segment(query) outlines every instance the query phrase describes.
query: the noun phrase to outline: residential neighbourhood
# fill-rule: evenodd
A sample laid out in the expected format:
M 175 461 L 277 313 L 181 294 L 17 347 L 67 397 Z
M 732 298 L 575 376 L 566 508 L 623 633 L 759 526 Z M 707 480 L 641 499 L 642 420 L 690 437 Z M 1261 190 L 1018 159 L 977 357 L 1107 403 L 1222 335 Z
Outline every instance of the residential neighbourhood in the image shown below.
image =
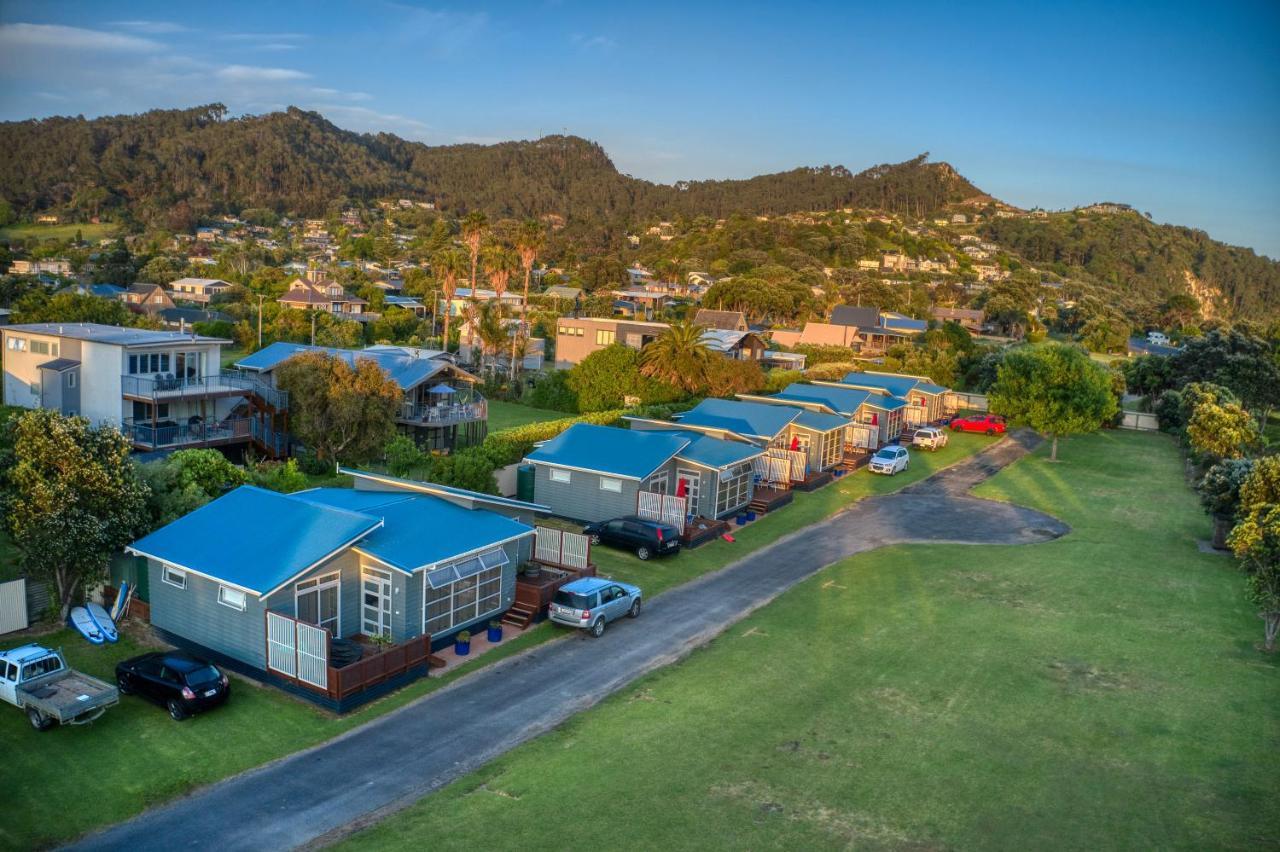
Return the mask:
M 931 9 L 737 7 L 630 10 L 560 3 L 447 9 L 326 6 L 303 15 L 271 4 L 144 8 L 132 0 L 104 0 L 93 8 L 0 6 L 0 268 L 0 731 L 1 849 L 424 849 L 1258 849 L 1280 847 L 1274 773 L 1280 738 L 1280 295 L 1268 134 L 1238 132 L 1259 122 L 1278 29 L 1269 10 L 1191 4 L 1173 15 L 1110 8 L 1106 27 L 1076 7 L 939 15 Z M 1213 127 L 1147 159 L 1152 128 Z M 1100 87 L 1088 61 L 1065 74 L 1045 57 L 1116 57 Z M 1066 133 L 1051 120 L 1084 104 L 1093 121 Z M 636 57 L 649 41 L 690 62 Z

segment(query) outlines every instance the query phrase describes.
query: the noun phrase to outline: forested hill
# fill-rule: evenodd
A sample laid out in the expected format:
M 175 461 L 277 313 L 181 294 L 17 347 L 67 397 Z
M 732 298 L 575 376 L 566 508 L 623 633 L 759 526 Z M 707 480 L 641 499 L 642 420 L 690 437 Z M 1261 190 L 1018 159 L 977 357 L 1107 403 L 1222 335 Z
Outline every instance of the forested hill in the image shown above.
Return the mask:
M 358 134 L 338 128 L 318 114 L 298 110 L 228 119 L 224 107 L 216 105 L 95 119 L 59 118 L 0 123 L 0 193 L 20 214 L 68 206 L 123 210 L 143 222 L 158 221 L 179 207 L 198 215 L 260 207 L 296 214 L 322 214 L 343 198 L 366 199 L 400 195 L 431 200 L 452 213 L 480 208 L 492 216 L 535 216 L 556 213 L 569 219 L 614 224 L 648 216 L 705 215 L 719 217 L 736 212 L 771 214 L 854 206 L 921 216 L 983 194 L 945 163 L 927 163 L 924 155 L 902 164 L 877 166 L 857 174 L 838 166 L 805 168 L 748 179 L 655 184 L 619 173 L 600 145 L 570 135 L 492 145 L 429 146 L 387 134 Z

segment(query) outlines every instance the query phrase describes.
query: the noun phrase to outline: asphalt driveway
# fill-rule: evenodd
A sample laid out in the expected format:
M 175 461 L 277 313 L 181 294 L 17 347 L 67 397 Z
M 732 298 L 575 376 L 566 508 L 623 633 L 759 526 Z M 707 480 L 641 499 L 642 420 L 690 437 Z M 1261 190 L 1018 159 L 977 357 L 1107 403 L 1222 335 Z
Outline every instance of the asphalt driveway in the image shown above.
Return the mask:
M 292 848 L 348 832 L 408 804 L 562 722 L 653 669 L 672 663 L 821 568 L 855 554 L 895 543 L 1029 544 L 1056 538 L 1069 530 L 1063 523 L 1033 510 L 967 496 L 967 490 L 1025 453 L 1038 441 L 1020 431 L 975 456 L 895 494 L 864 499 L 834 516 L 753 553 L 722 570 L 665 593 L 649 605 L 639 622 L 617 622 L 599 641 L 580 637 L 547 644 L 483 669 L 450 686 L 328 742 L 219 783 L 85 839 L 76 848 L 147 850 Z

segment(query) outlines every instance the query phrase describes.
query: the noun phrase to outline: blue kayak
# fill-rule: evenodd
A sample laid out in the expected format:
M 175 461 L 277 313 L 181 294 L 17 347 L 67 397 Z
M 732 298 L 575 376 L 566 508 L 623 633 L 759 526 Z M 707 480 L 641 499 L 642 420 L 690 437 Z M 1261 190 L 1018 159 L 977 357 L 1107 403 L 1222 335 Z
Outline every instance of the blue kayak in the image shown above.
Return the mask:
M 102 606 L 93 602 L 86 604 L 86 609 L 107 642 L 114 643 L 118 641 L 118 631 L 112 618 Z
M 102 645 L 105 641 L 104 634 L 86 608 L 77 606 L 71 609 L 68 618 L 69 624 L 90 642 L 96 645 Z

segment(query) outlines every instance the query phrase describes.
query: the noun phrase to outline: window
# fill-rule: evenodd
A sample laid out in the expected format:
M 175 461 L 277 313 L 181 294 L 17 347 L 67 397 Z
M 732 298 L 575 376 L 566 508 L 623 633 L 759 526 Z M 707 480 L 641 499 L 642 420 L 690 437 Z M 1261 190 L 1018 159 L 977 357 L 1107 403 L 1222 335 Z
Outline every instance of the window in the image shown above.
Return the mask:
M 170 585 L 181 589 L 185 589 L 185 584 L 186 572 L 166 564 L 163 568 L 162 578 L 163 582 Z
M 10 336 L 7 341 L 7 348 L 10 350 L 22 352 L 27 350 L 27 340 L 24 338 Z
M 601 476 L 599 480 L 599 490 L 615 493 L 621 493 L 622 489 L 622 484 L 621 480 L 613 478 Z
M 664 495 L 668 493 L 668 476 L 666 471 L 662 471 L 650 477 L 648 490 L 654 492 Z
M 750 487 L 752 479 L 752 467 L 749 462 L 720 472 L 720 483 L 717 490 L 716 511 L 717 517 L 738 509 L 748 502 L 750 495 Z
M 30 343 L 30 351 L 35 354 L 48 355 L 50 347 L 48 341 L 32 340 Z
M 567 483 L 571 482 L 571 472 L 567 470 L 553 467 L 549 469 L 549 478 L 551 482 Z
M 502 570 L 509 562 L 503 548 L 497 547 L 476 556 L 469 557 L 430 572 L 430 576 L 423 576 L 426 586 L 424 598 L 424 633 L 437 635 L 499 611 L 502 606 Z M 448 583 L 447 576 L 458 578 Z
M 220 604 L 241 611 L 246 610 L 247 600 L 246 592 L 223 585 L 219 586 L 218 600 Z
M 333 635 L 339 635 L 340 609 L 339 593 L 340 581 L 340 572 L 334 572 L 295 584 L 295 599 L 296 617 L 301 621 L 330 630 Z
M 822 453 L 821 462 L 823 470 L 833 467 L 840 458 L 843 448 L 841 436 L 843 430 L 834 430 L 823 435 L 822 440 Z
M 67 378 L 67 388 L 75 388 L 77 384 L 77 376 L 76 372 L 72 371 L 66 374 Z
M 615 342 L 616 334 L 615 330 L 607 330 L 601 329 L 596 331 L 596 345 L 606 346 Z
M 131 375 L 165 372 L 169 371 L 170 358 L 169 353 L 143 353 L 128 355 L 128 370 Z

